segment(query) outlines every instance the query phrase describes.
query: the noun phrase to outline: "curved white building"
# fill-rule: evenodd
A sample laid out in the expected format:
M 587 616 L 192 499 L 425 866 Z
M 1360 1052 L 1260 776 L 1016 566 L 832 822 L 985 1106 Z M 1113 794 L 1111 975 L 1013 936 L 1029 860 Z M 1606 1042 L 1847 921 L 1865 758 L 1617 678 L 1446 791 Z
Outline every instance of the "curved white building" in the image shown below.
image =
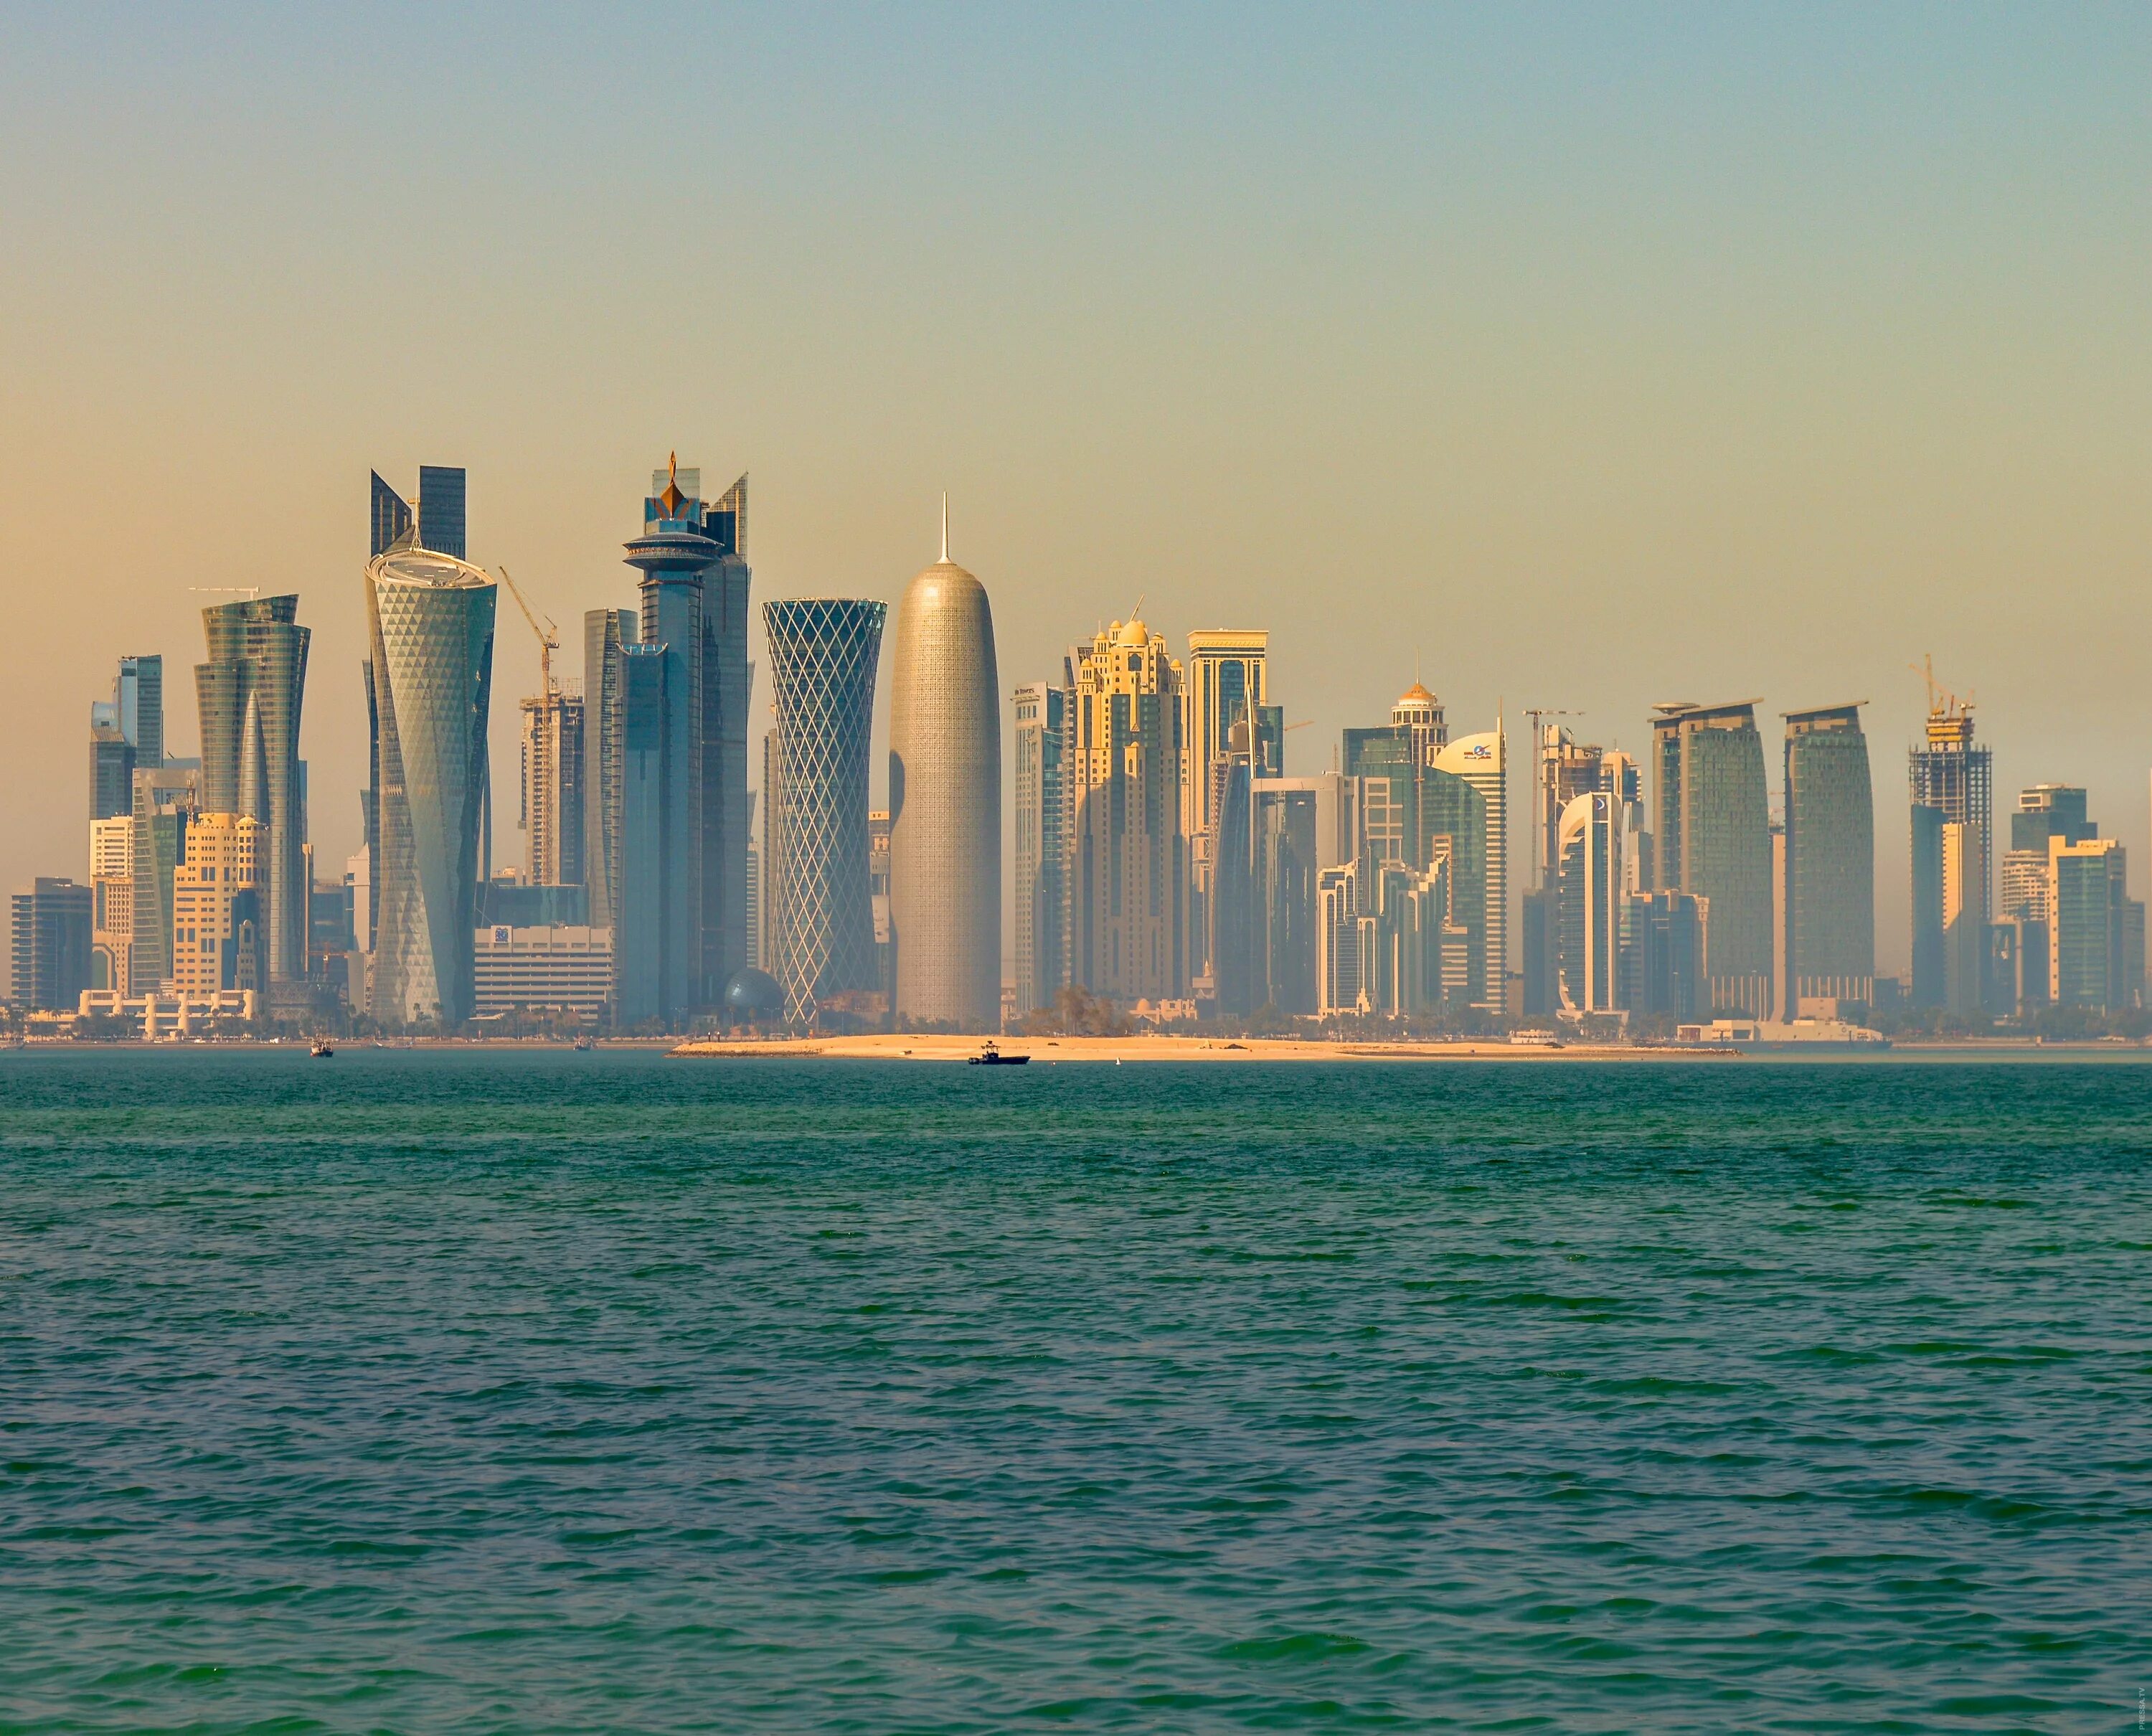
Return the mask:
M 393 1028 L 435 1020 L 453 1027 L 474 1013 L 474 935 L 477 920 L 480 833 L 487 792 L 487 723 L 497 586 L 484 571 L 453 556 L 424 549 L 408 536 L 369 564 L 366 574 L 373 688 L 379 729 L 379 898 L 371 1008 L 373 1018 Z
M 980 1032 L 999 1028 L 1001 991 L 1000 754 L 997 675 L 990 603 L 977 577 L 947 558 L 946 505 L 942 558 L 913 578 L 896 608 L 890 757 L 890 914 L 896 953 L 894 1012 L 902 1018 Z

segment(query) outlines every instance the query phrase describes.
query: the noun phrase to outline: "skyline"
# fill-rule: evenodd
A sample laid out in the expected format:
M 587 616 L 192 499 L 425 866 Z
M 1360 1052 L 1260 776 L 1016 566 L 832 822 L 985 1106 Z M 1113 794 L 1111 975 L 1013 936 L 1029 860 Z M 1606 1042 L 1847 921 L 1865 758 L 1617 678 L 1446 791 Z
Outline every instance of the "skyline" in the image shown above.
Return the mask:
M 2137 191 L 2152 20 L 2119 8 L 2033 20 L 2004 13 L 1363 15 L 1308 33 L 1275 12 L 1225 21 L 1121 16 L 1114 31 L 972 14 L 727 19 L 728 119 L 634 79 L 637 33 L 596 20 L 490 29 L 470 19 L 321 20 L 308 32 L 266 13 L 100 32 L 31 18 L 10 23 L 0 149 L 23 192 L 0 342 L 12 407 L 0 434 L 0 600 L 48 632 L 21 642 L 0 714 L 17 754 L 0 866 L 10 886 L 80 867 L 46 841 L 87 837 L 80 713 L 124 652 L 199 660 L 199 584 L 297 592 L 315 637 L 303 728 L 320 860 L 355 848 L 365 755 L 355 475 L 411 476 L 422 459 L 468 466 L 472 557 L 511 571 L 556 621 L 634 601 L 619 555 L 641 477 L 667 448 L 757 482 L 756 596 L 897 596 L 932 550 L 933 502 L 951 490 L 955 554 L 992 593 L 1003 689 L 1053 675 L 1068 644 L 1133 605 L 1181 652 L 1190 629 L 1267 627 L 1293 774 L 1322 769 L 1342 728 L 1378 723 L 1418 669 L 1462 733 L 1535 704 L 1570 708 L 1586 737 L 1641 754 L 1653 703 L 1763 696 L 1768 738 L 1780 713 L 1862 698 L 1876 761 L 1879 967 L 1910 962 L 1907 830 L 1894 822 L 1896 755 L 1921 737 L 1920 657 L 1977 693 L 2000 799 L 2043 780 L 2083 785 L 2143 891 L 2152 703 L 2131 669 L 2145 573 L 2152 219 Z M 387 30 L 462 98 L 422 150 L 401 125 L 421 99 L 362 72 Z M 516 698 L 536 689 L 536 647 L 512 615 L 499 632 L 490 744 L 497 781 L 514 764 Z M 454 231 L 444 277 L 394 273 L 382 209 Z M 82 536 L 87 495 L 122 489 L 135 538 Z M 168 693 L 175 754 L 198 742 L 190 691 Z M 887 682 L 878 683 L 875 801 L 886 759 Z M 770 696 L 757 611 L 755 736 Z M 654 262 L 632 236 L 678 231 Z

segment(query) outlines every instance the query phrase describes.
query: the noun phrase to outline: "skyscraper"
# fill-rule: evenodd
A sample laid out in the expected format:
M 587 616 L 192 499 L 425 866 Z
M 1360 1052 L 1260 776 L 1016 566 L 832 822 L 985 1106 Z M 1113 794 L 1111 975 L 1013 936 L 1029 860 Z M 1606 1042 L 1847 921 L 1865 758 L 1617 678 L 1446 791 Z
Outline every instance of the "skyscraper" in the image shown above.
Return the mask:
M 1627 838 L 1628 807 L 1613 792 L 1596 791 L 1573 798 L 1565 809 L 1558 828 L 1556 855 L 1559 906 L 1558 985 L 1561 1004 L 1566 1012 L 1599 1013 L 1614 1011 L 1622 1002 L 1621 929 Z
M 1987 952 L 1986 927 L 1992 906 L 1992 754 L 1976 744 L 1972 705 L 1930 681 L 1925 747 L 1908 750 L 1914 870 L 1913 999 L 1916 1004 L 1969 1015 L 1981 1005 L 1980 983 L 1968 979 L 1964 961 Z M 1944 827 L 1966 827 L 1952 850 L 1952 875 L 1944 881 Z M 1969 925 L 1962 936 L 1954 925 L 1959 921 Z M 1957 915 L 1945 917 L 1946 906 Z
M 303 982 L 307 969 L 308 898 L 304 857 L 307 829 L 302 774 L 298 751 L 310 629 L 296 624 L 297 595 L 237 601 L 202 611 L 209 661 L 195 668 L 202 744 L 204 811 L 251 816 L 266 825 L 263 911 L 268 979 Z
M 2144 906 L 2126 896 L 2126 855 L 2117 840 L 2093 838 L 2071 844 L 2058 835 L 2051 838 L 2048 922 L 2053 999 L 2058 1004 L 2114 1011 L 2137 1006 L 2144 993 Z
M 160 765 L 165 759 L 161 655 L 122 656 L 119 662 L 114 683 L 114 720 L 133 751 L 137 766 Z
M 187 860 L 175 869 L 174 893 L 175 941 L 173 979 L 180 995 L 200 997 L 226 990 L 263 990 L 266 974 L 263 917 L 271 829 L 251 816 L 207 812 L 190 827 Z
M 1129 1003 L 1184 998 L 1187 994 L 1187 850 L 1180 821 L 1184 710 L 1181 666 L 1140 620 L 1112 623 L 1073 654 L 1072 793 L 1074 807 L 1070 873 L 1072 982 L 1104 997 Z
M 1261 714 L 1268 701 L 1266 631 L 1216 629 L 1190 632 L 1185 683 L 1186 715 L 1182 729 L 1186 746 L 1181 779 L 1182 829 L 1188 843 L 1190 880 L 1189 940 L 1190 977 L 1209 977 L 1212 971 L 1212 875 L 1210 846 L 1220 769 L 1227 754 L 1235 723 L 1246 721 L 1257 730 L 1256 774 L 1282 771 L 1282 736 L 1275 744 L 1279 757 L 1275 764 L 1265 759 Z
M 990 602 L 977 578 L 947 558 L 946 506 L 941 558 L 911 580 L 897 607 L 891 695 L 890 762 L 890 918 L 896 952 L 894 1013 L 910 1020 L 985 1033 L 999 1028 L 1001 968 L 1000 744 L 996 655 Z
M 27 889 L 13 893 L 12 906 L 12 997 L 17 1005 L 28 1009 L 74 1012 L 83 992 L 91 986 L 92 890 L 68 878 L 40 876 Z
M 873 993 L 876 975 L 868 865 L 868 774 L 875 681 L 887 605 L 871 600 L 806 597 L 764 604 L 775 718 L 773 774 L 765 776 L 764 799 L 774 913 L 772 972 L 785 992 L 785 1019 L 794 1024 L 812 1023 L 834 997 Z
M 1453 871 L 1454 896 L 1459 901 L 1460 919 L 1474 927 L 1475 959 L 1467 987 L 1472 1006 L 1499 1015 L 1506 1007 L 1508 946 L 1509 844 L 1505 732 L 1499 718 L 1495 729 L 1459 738 L 1438 747 L 1432 762 L 1435 770 L 1467 786 L 1479 799 L 1471 805 L 1453 787 L 1435 780 L 1429 784 L 1421 825 L 1431 840 L 1454 828 L 1457 865 Z M 1478 832 L 1480 861 L 1471 861 L 1470 842 L 1475 828 Z M 1479 907 L 1476 922 L 1468 908 L 1475 902 Z
M 90 817 L 94 821 L 130 812 L 132 780 L 136 751 L 126 739 L 116 722 L 107 720 L 108 708 L 100 703 L 94 706 L 90 752 Z
M 91 825 L 90 881 L 93 901 L 91 988 L 114 991 L 124 996 L 129 993 L 133 931 L 134 861 L 134 821 L 130 813 L 94 820 Z
M 199 760 L 166 759 L 160 766 L 137 769 L 134 774 L 132 858 L 134 884 L 132 906 L 133 939 L 129 967 L 130 993 L 155 992 L 172 976 L 174 967 L 174 875 L 185 859 L 189 824 L 201 807 L 201 772 Z
M 1073 713 L 1070 686 L 1035 682 L 1014 689 L 1013 747 L 1015 1011 L 1019 1016 L 1052 1004 L 1057 992 L 1068 984 L 1068 857 L 1073 809 L 1069 774 Z
M 2010 816 L 2010 847 L 2002 855 L 1999 881 L 2000 909 L 2004 918 L 2045 920 L 2049 840 L 2058 836 L 2070 845 L 2098 837 L 2099 830 L 2088 817 L 2087 793 L 2083 788 L 2043 783 L 2022 790 L 2017 810 Z
M 1788 979 L 1778 986 L 1784 1017 L 1799 1017 L 1804 999 L 1872 1003 L 1874 972 L 1874 820 L 1869 758 L 1857 703 L 1784 714 L 1786 896 L 1784 918 Z
M 582 852 L 589 923 L 594 928 L 612 928 L 617 915 L 617 881 L 621 868 L 618 830 L 621 813 L 623 739 L 622 652 L 637 637 L 637 617 L 632 611 L 607 609 L 587 612 L 584 624 L 584 718 Z
M 1761 1018 L 1770 1010 L 1774 942 L 1769 810 L 1764 757 L 1751 701 L 1705 707 L 1685 702 L 1660 705 L 1653 720 L 1656 786 L 1655 872 L 1659 890 L 1685 891 L 1704 901 L 1705 972 L 1711 1008 Z
M 662 676 L 645 673 L 637 691 L 644 703 L 662 703 L 665 715 L 656 769 L 662 823 L 622 836 L 625 847 L 653 845 L 664 852 L 662 864 L 623 865 L 622 877 L 662 897 L 660 911 L 634 913 L 636 921 L 657 920 L 662 937 L 661 978 L 647 991 L 629 991 L 636 1004 L 655 1004 L 660 1018 L 672 1023 L 721 999 L 725 984 L 746 962 L 746 855 L 749 822 L 746 741 L 749 669 L 746 656 L 749 572 L 743 553 L 747 493 L 744 475 L 713 506 L 699 498 L 700 471 L 678 468 L 676 456 L 652 476 L 652 494 L 644 500 L 644 534 L 627 544 L 625 561 L 642 575 L 638 642 L 663 662 Z M 616 947 L 632 970 L 635 949 Z
M 525 880 L 533 886 L 575 886 L 583 884 L 585 701 L 580 693 L 552 691 L 521 701 L 520 825 L 525 833 Z
M 369 563 L 365 577 L 373 703 L 378 723 L 378 850 L 372 1017 L 393 1028 L 435 1019 L 449 1027 L 469 1018 L 473 1006 L 473 943 L 478 911 L 480 836 L 486 798 L 486 739 L 497 586 L 482 571 L 451 555 L 419 546 L 408 536 Z

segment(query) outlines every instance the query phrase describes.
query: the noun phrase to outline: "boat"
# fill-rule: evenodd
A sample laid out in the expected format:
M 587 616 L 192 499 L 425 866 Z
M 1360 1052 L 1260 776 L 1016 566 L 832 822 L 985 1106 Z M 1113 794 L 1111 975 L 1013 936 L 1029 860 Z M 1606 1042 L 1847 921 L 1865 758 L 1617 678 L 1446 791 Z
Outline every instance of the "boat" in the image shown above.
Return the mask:
M 1028 1064 L 1030 1058 L 1028 1054 L 1002 1054 L 994 1041 L 988 1040 L 979 1054 L 968 1058 L 967 1064 L 975 1066 L 1016 1065 Z
M 332 1042 L 325 1034 L 316 1038 L 310 1046 L 310 1055 L 314 1058 L 332 1058 L 336 1053 Z
M 593 1050 L 595 1047 L 594 1040 L 586 1035 L 579 1035 L 572 1041 L 571 1048 L 576 1052 L 588 1052 Z

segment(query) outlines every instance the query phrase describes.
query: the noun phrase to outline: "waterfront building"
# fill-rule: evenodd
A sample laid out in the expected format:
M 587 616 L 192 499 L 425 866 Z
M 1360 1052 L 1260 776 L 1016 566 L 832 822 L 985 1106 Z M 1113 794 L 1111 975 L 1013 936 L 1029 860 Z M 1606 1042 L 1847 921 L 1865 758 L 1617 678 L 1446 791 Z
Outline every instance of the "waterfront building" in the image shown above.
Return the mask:
M 1073 653 L 1073 748 L 1070 757 L 1073 825 L 1070 856 L 1071 982 L 1103 997 L 1129 1003 L 1185 999 L 1188 994 L 1187 850 L 1180 818 L 1185 710 L 1182 667 L 1169 655 L 1165 640 L 1139 619 L 1112 623 Z
M 2044 920 L 2048 897 L 2048 842 L 2056 836 L 2072 845 L 2099 837 L 2099 827 L 2088 818 L 2086 790 L 2079 787 L 2043 783 L 2022 790 L 2016 811 L 2010 815 L 2010 846 L 2001 855 L 1998 891 L 2001 915 L 2005 921 L 2023 917 Z
M 1562 818 L 1571 803 L 1581 796 L 1604 788 L 1601 767 L 1605 751 L 1599 744 L 1580 743 L 1571 727 L 1538 720 L 1544 713 L 1527 713 L 1534 718 L 1532 754 L 1533 805 L 1530 866 L 1533 887 L 1556 888 L 1559 876 L 1559 833 Z
M 1210 852 L 1219 797 L 1216 784 L 1222 775 L 1234 726 L 1243 720 L 1256 727 L 1259 776 L 1282 771 L 1282 715 L 1269 707 L 1266 670 L 1268 633 L 1265 631 L 1217 629 L 1190 632 L 1185 671 L 1183 739 L 1186 745 L 1180 779 L 1181 824 L 1189 853 L 1190 900 L 1188 926 L 1190 977 L 1207 979 L 1212 975 L 1212 870 Z M 1275 719 L 1276 736 L 1263 728 L 1268 711 Z
M 162 655 L 135 655 L 119 657 L 115 675 L 111 718 L 133 751 L 134 765 L 146 767 L 161 764 L 165 757 Z
M 1784 714 L 1784 889 L 1782 916 L 1785 967 L 1779 977 L 1783 1018 L 1799 1018 L 1804 1001 L 1872 1003 L 1874 991 L 1874 819 L 1869 755 L 1857 703 Z M 1835 1006 L 1814 1009 L 1824 1016 L 1837 1017 Z
M 282 982 L 303 982 L 307 972 L 307 898 L 304 851 L 307 830 L 299 739 L 311 629 L 296 624 L 297 595 L 240 600 L 202 610 L 209 660 L 195 667 L 203 754 L 203 807 L 211 813 L 248 815 L 266 825 L 261 896 L 267 979 Z
M 749 969 L 763 972 L 763 904 L 760 847 L 751 840 L 748 850 L 746 876 L 747 928 Z
M 375 1020 L 393 1028 L 431 1021 L 453 1028 L 472 1013 L 472 942 L 479 906 L 480 834 L 487 799 L 487 734 L 497 586 L 482 571 L 444 551 L 424 548 L 407 536 L 368 564 L 363 584 L 370 640 L 370 692 L 378 730 L 377 851 L 371 891 L 376 908 L 370 1008 Z
M 1507 1008 L 1509 847 L 1505 732 L 1499 718 L 1495 729 L 1444 742 L 1435 749 L 1431 764 L 1440 777 L 1429 781 L 1422 809 L 1421 825 L 1431 863 L 1440 836 L 1449 835 L 1453 855 L 1452 896 L 1458 904 L 1459 919 L 1470 927 L 1472 959 L 1465 992 L 1474 1008 L 1499 1016 Z M 1444 778 L 1456 779 L 1477 797 L 1474 802 Z
M 1001 968 L 1000 728 L 997 673 L 991 606 L 979 580 L 948 558 L 946 501 L 941 558 L 911 580 L 896 608 L 890 728 L 888 920 L 895 957 L 892 1012 L 904 1020 L 982 1033 L 1000 1028 Z
M 266 920 L 272 829 L 256 818 L 224 811 L 197 815 L 188 828 L 186 859 L 176 865 L 174 876 L 175 948 L 172 981 L 178 994 L 196 997 L 223 990 L 265 990 L 268 972 Z
M 890 901 L 891 818 L 889 810 L 870 810 L 868 819 L 870 904 L 874 923 L 876 991 L 886 997 L 893 997 L 895 983 L 895 943 Z
M 584 713 L 582 855 L 591 926 L 611 929 L 617 918 L 617 883 L 622 866 L 619 847 L 623 764 L 622 649 L 637 640 L 637 619 L 633 611 L 607 609 L 587 612 L 584 624 Z
M 875 682 L 887 605 L 865 599 L 804 598 L 769 602 L 763 610 L 770 658 L 775 724 L 764 783 L 765 827 L 774 909 L 773 972 L 784 990 L 787 1023 L 811 1025 L 835 997 L 874 994 L 876 979 L 868 862 L 868 774 Z
M 1366 1014 L 1373 1011 L 1373 982 L 1377 937 L 1375 920 L 1362 896 L 1369 857 L 1363 853 L 1361 860 L 1322 869 L 1317 876 L 1317 1011 L 1322 1017 Z
M 1246 894 L 1253 914 L 1244 918 L 1228 904 L 1221 910 L 1226 931 L 1251 933 L 1252 944 L 1246 997 L 1255 1008 L 1267 1005 L 1280 1013 L 1301 1017 L 1320 1012 L 1317 878 L 1323 869 L 1348 865 L 1361 859 L 1360 783 L 1334 772 L 1306 778 L 1263 778 L 1254 780 L 1254 857 Z
M 1768 801 L 1764 757 L 1751 701 L 1705 707 L 1683 701 L 1656 707 L 1653 756 L 1657 890 L 1683 891 L 1703 901 L 1705 968 L 1711 1010 L 1763 1018 L 1771 1008 L 1774 928 Z
M 521 700 L 520 825 L 525 834 L 525 878 L 529 884 L 541 886 L 581 886 L 586 881 L 583 862 L 585 704 L 581 693 L 552 690 Z
M 1622 1003 L 1621 939 L 1627 855 L 1627 808 L 1617 794 L 1604 790 L 1576 796 L 1564 810 L 1557 833 L 1558 987 L 1562 1011 L 1576 1014 L 1614 1012 Z
M 201 771 L 199 759 L 166 759 L 155 767 L 137 767 L 134 778 L 132 860 L 134 883 L 131 905 L 133 937 L 129 960 L 129 989 L 137 993 L 156 991 L 171 978 L 174 963 L 174 873 L 185 857 L 187 830 L 192 817 L 201 808 Z
M 1014 1011 L 1018 1017 L 1051 1005 L 1058 992 L 1069 983 L 1069 849 L 1072 840 L 1073 678 L 1060 685 L 1034 682 L 1013 691 L 1013 845 L 1015 993 Z
M 388 552 L 407 535 L 414 534 L 419 546 L 461 561 L 468 560 L 466 471 L 459 467 L 421 465 L 415 511 L 375 472 L 371 477 L 369 561 Z
M 1915 1005 L 1969 1014 L 1978 1011 L 1981 997 L 1967 962 L 1988 950 L 1984 929 L 1992 906 L 1992 754 L 1976 744 L 1972 706 L 1931 682 L 1925 746 L 1908 750 L 1908 773 L 1912 830 L 1914 932 L 1912 997 Z M 1945 883 L 1942 835 L 1950 825 L 1964 826 L 1952 859 L 1952 878 Z M 1984 931 L 1977 936 L 1945 928 L 1949 920 L 1967 921 Z M 1946 906 L 1959 915 L 1946 920 Z
M 623 851 L 656 847 L 661 860 L 621 862 L 622 904 L 616 917 L 620 971 L 632 972 L 652 957 L 659 962 L 654 979 L 620 984 L 620 1016 L 639 1006 L 669 1024 L 720 1001 L 725 985 L 746 962 L 745 859 L 749 822 L 746 738 L 749 672 L 746 649 L 749 572 L 744 556 L 746 477 L 713 505 L 701 499 L 699 470 L 679 469 L 676 456 L 652 476 L 652 494 L 645 499 L 643 534 L 626 545 L 626 561 L 640 573 L 639 654 L 663 666 L 638 676 L 640 703 L 663 707 L 662 727 L 641 726 L 644 752 L 657 752 L 637 795 L 657 805 L 648 825 L 622 830 Z M 627 909 L 627 886 L 661 900 L 656 911 Z M 655 952 L 629 933 L 631 925 L 647 933 L 655 923 Z
M 134 865 L 134 821 L 130 812 L 95 820 L 91 824 L 90 875 L 93 907 L 90 987 L 129 993 L 133 934 Z
M 2057 834 L 2049 840 L 2049 893 L 2047 917 L 2049 952 L 2048 981 L 2055 1003 L 2112 1012 L 2138 1007 L 2144 1000 L 2144 906 L 2127 896 L 2126 853 L 2116 840 L 2093 838 L 2073 844 Z
M 571 1013 L 601 1024 L 608 1013 L 613 977 L 611 933 L 585 925 L 523 925 L 496 922 L 479 929 L 475 937 L 474 987 L 475 1017 L 492 1018 L 514 1011 Z
M 91 986 L 93 890 L 69 878 L 38 876 L 28 888 L 13 894 L 11 915 L 12 997 L 16 1006 L 25 1010 L 74 1011 L 82 993 Z
M 1624 901 L 1623 969 L 1626 1006 L 1633 1014 L 1683 1021 L 1696 1019 L 1705 1008 L 1708 989 L 1704 976 L 1704 916 L 1701 900 L 1674 891 L 1635 894 Z

